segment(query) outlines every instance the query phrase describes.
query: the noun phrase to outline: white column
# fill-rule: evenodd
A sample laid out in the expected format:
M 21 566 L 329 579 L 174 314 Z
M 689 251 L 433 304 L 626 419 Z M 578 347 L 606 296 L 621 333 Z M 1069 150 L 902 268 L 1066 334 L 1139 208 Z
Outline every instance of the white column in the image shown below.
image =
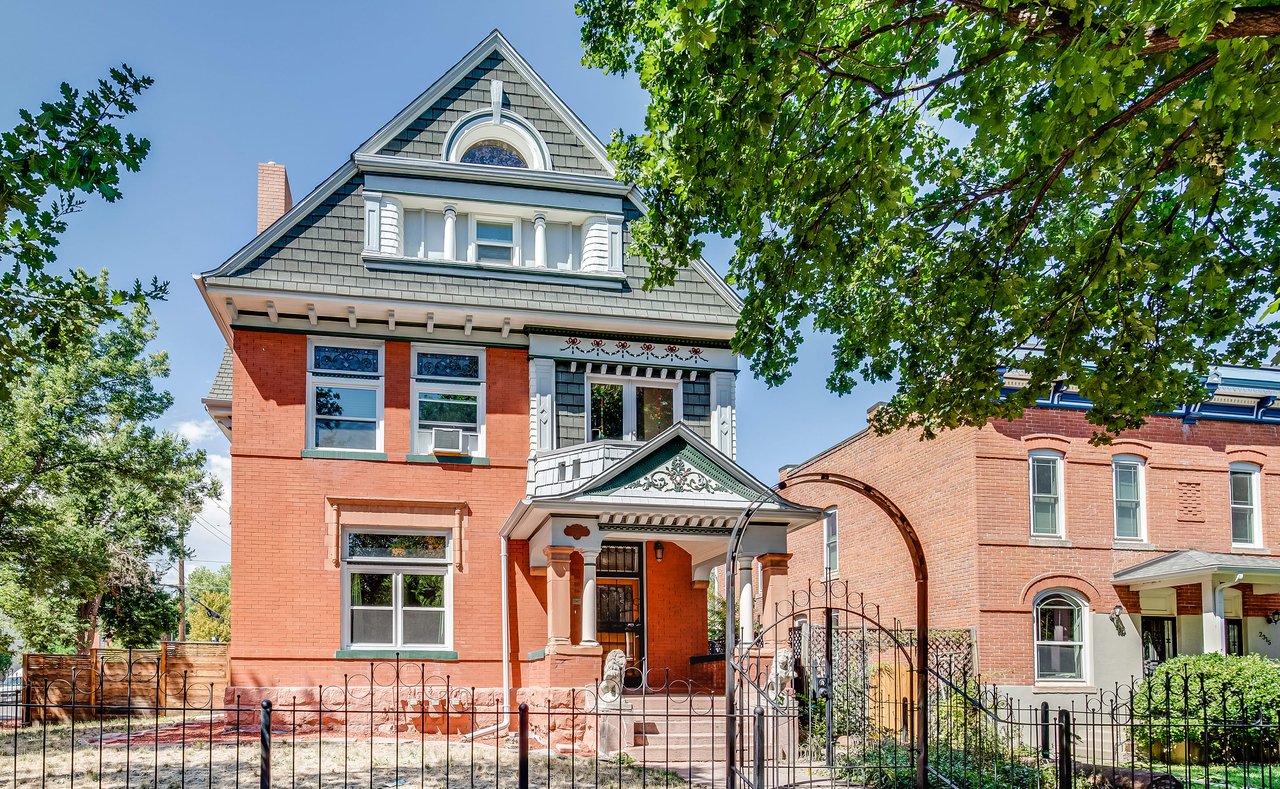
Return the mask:
M 545 269 L 547 265 L 546 252 L 545 216 L 542 214 L 537 214 L 534 219 L 534 266 Z
M 753 557 L 741 557 L 739 561 L 739 565 L 737 573 L 737 618 L 739 626 L 738 646 L 750 644 L 754 641 L 754 590 L 752 581 L 753 565 Z
M 1220 593 L 1212 579 L 1201 581 L 1203 642 L 1202 653 L 1207 654 L 1214 653 L 1225 654 L 1224 622 L 1220 602 Z
M 456 252 L 456 208 L 451 205 L 446 205 L 444 211 L 444 223 L 443 256 L 445 260 L 453 261 L 457 259 Z
M 597 645 L 597 620 L 596 563 L 599 553 L 599 549 L 585 549 L 580 551 L 584 560 L 583 573 L 582 602 L 581 644 L 591 646 Z

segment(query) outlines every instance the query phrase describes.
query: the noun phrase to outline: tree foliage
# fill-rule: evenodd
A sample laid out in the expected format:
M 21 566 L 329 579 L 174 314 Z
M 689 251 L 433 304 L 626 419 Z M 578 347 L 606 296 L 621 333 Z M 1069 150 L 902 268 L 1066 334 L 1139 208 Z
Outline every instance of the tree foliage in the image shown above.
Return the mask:
M 899 392 L 872 420 L 879 430 L 914 425 L 925 432 L 1015 415 L 1064 378 L 1091 400 L 1098 439 L 1206 395 L 1205 378 L 1215 363 L 1261 363 L 1276 349 L 1277 322 L 1262 317 L 1277 298 L 1277 233 L 1280 7 L 1180 0 L 579 0 L 587 63 L 618 73 L 634 70 L 651 98 L 642 134 L 616 134 L 610 149 L 622 178 L 639 184 L 651 209 L 631 230 L 639 252 L 655 262 L 648 286 L 666 283 L 702 250 L 699 235 L 710 233 L 736 239 L 729 279 L 746 294 L 735 346 L 770 385 L 787 379 L 807 323 L 836 337 L 830 389 L 848 393 L 859 379 L 898 381 Z M 1029 387 L 1001 400 L 999 372 L 1012 367 L 1029 372 Z
M 223 565 L 216 570 L 200 567 L 188 574 L 186 584 L 189 601 L 187 606 L 188 638 L 195 641 L 210 641 L 229 642 L 231 635 L 231 565 Z M 211 611 L 217 614 L 217 619 L 212 615 Z
M 146 351 L 156 332 L 147 307 L 139 304 L 119 320 L 105 326 L 87 342 L 63 348 L 55 360 L 42 362 L 13 384 L 10 399 L 0 402 L 0 615 L 9 620 L 29 650 L 64 651 L 86 647 L 92 641 L 104 593 L 154 586 L 152 560 L 174 558 L 182 548 L 182 536 L 207 496 L 217 496 L 220 484 L 205 469 L 205 455 L 174 434 L 159 431 L 149 424 L 164 414 L 173 398 L 154 383 L 169 373 L 166 354 Z
M 42 103 L 38 112 L 19 110 L 19 123 L 10 131 L 0 133 L 0 368 L 12 374 L 0 376 L 0 399 L 6 398 L 15 373 L 89 337 L 103 321 L 120 318 L 129 305 L 164 296 L 168 286 L 154 279 L 148 287 L 137 281 L 129 288 L 112 288 L 105 272 L 94 275 L 77 268 L 64 275 L 47 272 L 69 216 L 81 209 L 87 196 L 97 194 L 110 203 L 118 200 L 121 170 L 136 172 L 151 147 L 148 140 L 122 133 L 113 123 L 136 110 L 135 98 L 154 82 L 150 77 L 136 75 L 127 65 L 120 65 L 93 89 L 81 92 L 63 82 L 57 100 Z
M 174 594 L 159 583 L 159 578 L 154 575 L 131 586 L 110 590 L 103 596 L 100 613 L 103 635 L 110 639 L 113 646 L 130 649 L 153 648 L 166 638 L 176 633 L 179 620 L 179 606 Z

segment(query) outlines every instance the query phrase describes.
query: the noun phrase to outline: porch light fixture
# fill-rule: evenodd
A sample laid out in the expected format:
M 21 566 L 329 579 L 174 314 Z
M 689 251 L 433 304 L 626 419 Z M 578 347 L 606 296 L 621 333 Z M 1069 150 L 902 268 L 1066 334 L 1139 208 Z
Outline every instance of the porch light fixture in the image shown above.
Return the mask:
M 657 563 L 663 560 L 665 552 L 665 545 L 660 541 L 654 543 L 654 552 Z
M 1280 620 L 1280 610 L 1274 610 L 1264 618 L 1267 624 L 1272 625 L 1277 624 Z
M 1115 605 L 1109 617 L 1115 628 L 1118 636 L 1124 637 L 1126 634 L 1123 618 L 1124 610 L 1122 606 Z

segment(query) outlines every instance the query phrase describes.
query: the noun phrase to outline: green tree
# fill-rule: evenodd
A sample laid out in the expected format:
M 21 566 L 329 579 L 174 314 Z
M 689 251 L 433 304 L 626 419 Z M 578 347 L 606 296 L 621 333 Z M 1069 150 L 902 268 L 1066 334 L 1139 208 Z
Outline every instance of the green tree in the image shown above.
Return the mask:
M 223 565 L 216 570 L 200 567 L 192 571 L 187 578 L 186 584 L 189 601 L 187 606 L 188 638 L 195 641 L 210 641 L 229 642 L 231 635 L 231 565 Z M 217 613 L 216 619 L 210 612 Z
M 55 259 L 55 248 L 67 226 L 67 217 L 83 207 L 86 196 L 97 194 L 110 203 L 120 199 L 120 170 L 136 172 L 150 149 L 149 140 L 122 133 L 113 123 L 136 110 L 135 98 L 154 82 L 150 77 L 136 75 L 127 65 L 120 65 L 93 89 L 82 92 L 62 83 L 58 100 L 42 103 L 38 112 L 20 109 L 18 126 L 0 134 L 0 368 L 8 372 L 0 378 L 0 400 L 6 399 L 11 386 L 25 367 L 52 358 L 67 346 L 86 341 L 103 321 L 121 317 L 128 305 L 164 297 L 168 286 L 153 279 L 148 287 L 136 282 L 127 289 L 111 288 L 105 271 L 95 275 L 78 268 L 60 276 L 45 270 Z
M 734 346 L 770 385 L 787 379 L 807 324 L 836 338 L 829 389 L 848 393 L 859 379 L 898 381 L 898 394 L 872 420 L 878 430 L 917 426 L 925 432 L 1013 416 L 1064 379 L 1092 401 L 1097 440 L 1206 395 L 1205 377 L 1218 362 L 1259 363 L 1275 351 L 1279 323 L 1261 317 L 1276 304 L 1280 125 L 1280 7 L 1191 0 L 909 0 L 850 4 L 841 0 L 578 0 L 587 63 L 615 73 L 634 71 L 651 98 L 642 134 L 616 134 L 611 147 L 621 178 L 638 184 L 652 210 L 631 227 L 637 250 L 656 262 L 647 285 L 663 284 L 700 253 L 702 233 L 735 239 L 729 279 L 746 294 Z M 1001 400 L 999 370 L 1027 370 L 1031 385 Z
M 40 363 L 13 385 L 10 399 L 0 402 L 0 614 L 9 620 L 29 650 L 62 651 L 85 648 L 95 636 L 103 595 L 154 585 L 152 560 L 175 558 L 182 547 L 182 535 L 207 496 L 217 496 L 220 484 L 205 469 L 205 453 L 192 450 L 184 439 L 149 425 L 169 408 L 173 397 L 156 387 L 155 380 L 169 374 L 166 354 L 146 351 L 156 328 L 144 303 L 106 326 L 87 342 L 63 348 L 57 359 Z
M 158 643 L 176 632 L 179 620 L 178 602 L 172 592 L 160 585 L 159 578 L 154 573 L 150 578 L 141 580 L 138 584 L 108 591 L 103 597 L 100 614 L 103 635 L 109 638 L 114 646 L 133 649 L 157 647 Z

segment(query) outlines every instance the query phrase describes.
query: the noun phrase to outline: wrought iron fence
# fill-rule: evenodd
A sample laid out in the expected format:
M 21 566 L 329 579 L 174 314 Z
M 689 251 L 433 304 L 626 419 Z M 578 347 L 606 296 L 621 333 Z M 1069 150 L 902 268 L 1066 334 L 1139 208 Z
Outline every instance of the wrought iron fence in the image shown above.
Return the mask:
M 729 785 L 727 731 L 734 729 L 740 786 L 912 786 L 914 778 L 913 685 L 896 677 L 876 696 L 818 696 L 792 680 L 734 716 L 725 713 L 724 697 L 697 690 L 668 671 L 649 673 L 649 693 L 614 695 L 608 684 L 566 691 L 523 691 L 509 704 L 498 694 L 460 686 L 417 662 L 365 663 L 340 685 L 268 693 L 267 698 L 217 694 L 208 685 L 167 676 L 168 695 L 144 692 L 146 684 L 160 681 L 152 666 L 139 663 L 123 674 L 90 673 L 32 684 L 0 698 L 0 787 L 473 787 L 719 787 Z M 976 673 L 939 662 L 930 667 L 928 762 L 931 785 L 969 789 L 1102 786 L 1161 789 L 1176 787 L 1280 787 L 1280 705 L 1257 704 L 1252 694 L 1189 672 L 1063 698 L 1061 705 L 1048 703 L 1025 691 L 983 683 Z M 91 680 L 135 685 L 93 695 L 76 683 Z M 814 714 L 818 703 L 835 707 L 836 716 Z M 891 673 L 870 671 L 872 681 L 890 682 Z

